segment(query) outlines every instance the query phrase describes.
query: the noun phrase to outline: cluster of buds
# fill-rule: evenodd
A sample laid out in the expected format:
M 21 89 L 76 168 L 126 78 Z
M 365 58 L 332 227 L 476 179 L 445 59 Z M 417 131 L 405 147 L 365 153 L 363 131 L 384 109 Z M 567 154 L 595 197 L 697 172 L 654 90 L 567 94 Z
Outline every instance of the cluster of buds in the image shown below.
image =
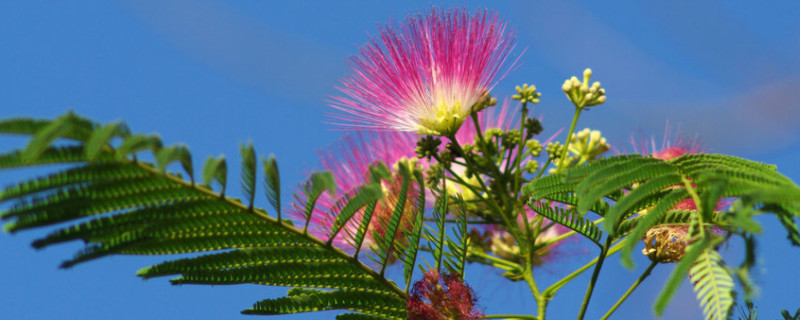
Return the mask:
M 516 90 L 518 94 L 512 96 L 512 99 L 517 100 L 524 104 L 528 102 L 535 103 L 539 103 L 539 98 L 542 94 L 536 91 L 536 86 L 532 85 L 525 84 L 524 83 L 522 87 L 516 85 Z
M 548 152 L 549 160 L 556 162 L 560 157 L 563 154 L 564 146 L 558 141 L 554 142 L 552 142 L 547 145 L 545 149 Z
M 590 130 L 588 127 L 572 135 L 572 142 L 569 147 L 569 151 L 574 154 L 579 158 L 579 164 L 585 163 L 585 162 L 595 158 L 608 151 L 610 147 L 605 138 L 601 136 L 601 132 L 597 130 Z
M 497 99 L 491 96 L 491 95 L 488 91 L 484 91 L 484 93 L 480 96 L 478 100 L 472 107 L 472 113 L 476 113 L 487 108 L 491 106 L 495 106 L 497 103 Z
M 589 80 L 592 74 L 591 69 L 587 68 L 583 74 L 583 79 L 582 83 L 577 77 L 572 77 L 564 82 L 562 89 L 565 93 L 570 101 L 572 101 L 575 106 L 580 109 L 597 105 L 604 103 L 606 101 L 605 90 L 601 87 L 599 82 L 595 82 L 589 87 Z
M 538 119 L 534 118 L 527 118 L 529 119 L 525 119 L 525 128 L 527 132 L 527 137 L 525 138 L 531 138 L 532 136 L 540 134 L 543 130 L 543 127 L 541 123 Z
M 441 143 L 441 139 L 429 135 L 421 138 L 417 141 L 415 151 L 416 155 L 421 159 L 426 158 L 430 161 L 431 157 L 438 155 L 438 148 Z

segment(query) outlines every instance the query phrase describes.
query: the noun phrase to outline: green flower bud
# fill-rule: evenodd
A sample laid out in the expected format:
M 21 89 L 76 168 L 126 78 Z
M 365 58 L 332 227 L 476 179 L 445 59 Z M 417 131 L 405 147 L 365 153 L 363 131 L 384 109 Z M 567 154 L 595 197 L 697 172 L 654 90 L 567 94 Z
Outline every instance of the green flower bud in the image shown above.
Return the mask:
M 429 135 L 421 138 L 417 143 L 417 147 L 415 148 L 415 152 L 419 159 L 426 158 L 430 161 L 431 157 L 435 156 L 438 152 L 438 147 L 441 143 L 441 140 L 437 137 Z

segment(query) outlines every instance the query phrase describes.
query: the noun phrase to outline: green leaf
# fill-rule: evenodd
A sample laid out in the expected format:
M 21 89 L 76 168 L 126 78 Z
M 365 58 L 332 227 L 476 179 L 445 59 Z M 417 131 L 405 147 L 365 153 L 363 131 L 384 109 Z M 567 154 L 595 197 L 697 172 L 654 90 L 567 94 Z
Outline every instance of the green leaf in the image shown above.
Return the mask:
M 335 196 L 336 186 L 333 175 L 328 171 L 324 171 L 319 173 L 312 173 L 304 188 L 307 197 L 307 201 L 305 207 L 305 213 L 306 219 L 304 228 L 304 232 L 307 231 L 308 225 L 311 219 L 317 199 L 321 196 L 322 192 L 327 190 L 330 196 Z
M 707 250 L 712 250 L 722 239 L 711 239 L 707 237 L 703 237 L 697 241 L 687 246 L 685 255 L 676 265 L 654 304 L 654 310 L 657 316 L 660 316 L 671 300 L 683 280 L 686 276 L 689 270 L 695 263 L 703 252 Z
M 466 204 L 460 194 L 457 199 L 458 214 L 456 214 L 457 223 L 451 230 L 453 237 L 447 236 L 447 245 L 451 258 L 446 260 L 445 264 L 450 274 L 459 274 L 463 279 L 467 258 L 469 253 L 470 239 L 468 232 L 468 225 L 466 208 Z
M 412 178 L 410 164 L 406 162 L 400 162 L 398 173 L 401 178 L 400 189 L 396 195 L 389 194 L 386 199 L 388 203 L 394 206 L 393 211 L 387 222 L 383 226 L 384 233 L 382 235 L 373 230 L 373 238 L 377 240 L 378 248 L 379 263 L 382 265 L 380 274 L 383 275 L 390 259 L 395 252 L 395 243 L 397 240 L 397 235 L 401 228 L 401 223 L 406 210 L 406 204 L 410 190 L 410 186 Z
M 150 150 L 153 154 L 157 154 L 161 150 L 163 145 L 159 136 L 157 135 L 132 135 L 125 138 L 120 146 L 116 151 L 117 160 L 123 160 L 127 155 L 136 153 L 143 150 Z
M 274 155 L 270 155 L 268 160 L 262 157 L 262 166 L 264 167 L 265 179 L 265 187 L 267 199 L 276 211 L 279 221 L 281 218 L 281 200 L 280 181 L 280 177 L 277 160 Z
M 334 212 L 335 218 L 333 225 L 330 231 L 330 237 L 327 244 L 330 244 L 341 230 L 360 209 L 373 202 L 379 199 L 383 196 L 380 185 L 374 184 L 360 187 L 353 197 L 344 197 L 345 203 L 338 212 Z
M 587 212 L 596 202 L 601 200 L 601 197 L 611 193 L 620 191 L 624 187 L 630 188 L 635 183 L 658 177 L 675 173 L 676 167 L 664 162 L 652 162 L 648 163 L 638 164 L 634 166 L 627 166 L 627 164 L 619 164 L 614 167 L 616 171 L 608 176 L 604 177 L 591 174 L 582 182 L 578 186 L 577 191 L 579 202 L 577 210 L 581 213 Z M 593 177 L 599 178 L 599 180 L 589 180 Z
M 52 122 L 51 122 L 44 126 L 34 134 L 32 139 L 22 153 L 21 158 L 22 162 L 27 163 L 31 163 L 37 160 L 51 145 L 58 138 L 69 136 L 73 128 L 72 113 L 59 117 L 59 118 Z
M 169 164 L 176 161 L 179 161 L 182 167 L 194 184 L 193 167 L 191 155 L 187 147 L 183 145 L 177 145 L 164 148 L 157 152 L 156 156 L 158 167 L 163 173 Z
M 415 179 L 417 182 L 419 189 L 419 194 L 416 206 L 414 210 L 414 224 L 412 229 L 407 238 L 408 245 L 403 247 L 401 251 L 403 253 L 400 259 L 404 262 L 403 271 L 404 279 L 406 283 L 406 287 L 405 291 L 408 292 L 410 286 L 414 268 L 416 264 L 424 217 L 426 203 L 425 198 L 424 179 L 421 172 L 419 170 L 415 170 Z
M 287 297 L 275 299 L 266 299 L 255 304 L 252 308 L 242 311 L 243 314 L 271 315 L 330 310 L 343 309 L 357 311 L 385 319 L 394 319 L 401 320 L 406 318 L 405 302 L 391 295 L 379 295 L 362 292 L 345 290 L 327 291 L 299 289 L 292 289 Z
M 577 212 L 573 210 L 564 209 L 553 206 L 548 206 L 539 202 L 529 202 L 529 206 L 533 211 L 586 237 L 600 247 L 602 247 L 600 241 L 603 235 L 602 231 L 594 223 Z
M 364 211 L 361 222 L 357 230 L 352 242 L 353 246 L 356 250 L 353 257 L 357 257 L 360 251 L 364 240 L 370 226 L 372 217 L 379 201 L 375 200 L 369 203 L 368 203 Z
M 226 190 L 227 168 L 226 160 L 223 154 L 218 157 L 220 158 L 209 157 L 206 161 L 203 170 L 203 185 L 204 185 L 210 188 L 213 181 L 217 181 L 220 185 L 222 189 L 221 194 L 224 195 Z
M 245 201 L 248 205 L 248 207 L 252 209 L 255 195 L 256 181 L 256 154 L 252 143 L 248 143 L 247 145 L 240 145 L 242 159 L 241 180 L 242 191 L 244 195 Z
M 124 138 L 130 135 L 130 131 L 126 124 L 119 122 L 108 124 L 94 130 L 86 143 L 85 151 L 86 157 L 90 162 L 96 160 L 104 148 L 108 147 L 111 140 L 115 137 L 120 137 Z
M 49 164 L 70 165 L 57 167 L 55 173 L 9 187 L 0 192 L 0 202 L 14 200 L 18 202 L 1 210 L 0 218 L 7 221 L 5 228 L 12 231 L 53 225 L 55 230 L 33 243 L 36 248 L 80 239 L 87 245 L 60 266 L 65 268 L 110 255 L 165 255 L 215 252 L 210 254 L 189 256 L 140 270 L 139 274 L 146 278 L 168 275 L 179 275 L 171 281 L 176 284 L 227 284 L 250 283 L 264 285 L 328 289 L 336 292 L 297 288 L 286 299 L 271 303 L 257 304 L 252 313 L 269 313 L 268 308 L 291 308 L 296 298 L 313 296 L 331 303 L 309 304 L 308 307 L 345 308 L 376 319 L 401 319 L 405 317 L 405 292 L 358 259 L 293 226 L 270 217 L 264 210 L 251 207 L 255 186 L 255 152 L 244 146 L 242 183 L 251 206 L 164 171 L 168 164 L 179 160 L 191 179 L 192 172 L 189 150 L 182 146 L 159 149 L 161 144 L 157 137 L 136 135 L 125 137 L 118 149 L 108 141 L 123 129 L 113 124 L 101 127 L 73 115 L 66 115 L 58 122 L 26 120 L 0 122 L 0 132 L 31 134 L 34 138 L 27 152 L 36 155 L 31 162 L 24 162 L 24 152 L 16 151 L 0 155 L 0 169 Z M 335 185 L 331 173 L 313 175 L 306 190 L 311 195 L 310 210 L 321 193 L 327 190 L 333 195 Z M 363 222 L 367 223 L 378 201 L 356 197 L 343 204 L 343 209 L 356 212 L 365 206 Z M 206 181 L 216 180 L 225 183 L 225 161 L 215 159 L 203 169 Z M 145 149 L 154 149 L 158 166 L 126 155 Z M 411 253 L 410 247 L 398 247 L 392 242 L 385 253 L 405 256 Z M 78 145 L 54 147 L 48 145 L 60 138 L 78 140 Z M 399 203 L 392 203 L 395 218 L 409 206 L 398 197 Z M 391 221 L 396 229 L 386 228 L 387 233 L 396 235 L 406 231 L 398 221 Z M 274 179 L 272 190 L 279 194 L 279 179 Z M 372 175 L 379 178 L 384 172 L 377 166 Z M 413 193 L 407 185 L 402 196 L 407 198 Z M 405 167 L 404 179 L 408 185 L 412 180 Z M 365 225 L 358 233 L 367 233 Z
M 668 192 L 662 191 L 669 187 L 677 185 L 682 182 L 680 175 L 674 173 L 661 176 L 647 181 L 632 190 L 615 204 L 611 206 L 605 218 L 604 228 L 613 235 L 619 234 L 619 231 L 615 230 L 626 216 L 634 212 L 631 211 L 643 209 L 652 204 L 650 200 L 653 196 L 660 195 L 662 196 Z
M 689 276 L 693 283 L 695 292 L 699 301 L 706 319 L 713 320 L 724 320 L 728 318 L 735 301 L 734 284 L 733 278 L 723 266 L 721 256 L 714 250 L 703 250 L 689 271 Z

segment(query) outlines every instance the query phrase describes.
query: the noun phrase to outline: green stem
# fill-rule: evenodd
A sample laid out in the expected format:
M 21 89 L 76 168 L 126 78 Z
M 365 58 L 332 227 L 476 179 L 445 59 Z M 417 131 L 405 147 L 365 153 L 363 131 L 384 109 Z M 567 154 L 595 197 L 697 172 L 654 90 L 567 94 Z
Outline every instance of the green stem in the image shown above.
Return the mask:
M 521 243 L 521 238 L 518 232 L 518 228 L 514 228 L 515 220 L 513 215 L 508 215 L 502 210 L 500 206 L 491 195 L 487 185 L 483 180 L 480 174 L 476 172 L 474 175 L 485 194 L 486 195 L 488 204 L 503 221 L 506 226 L 508 226 L 508 230 L 517 241 L 517 243 Z M 464 155 L 464 159 L 468 166 L 475 168 L 479 167 L 472 161 L 470 156 L 463 151 L 463 149 L 455 137 L 455 135 L 448 137 L 453 145 L 460 153 Z M 498 169 L 494 162 L 491 162 L 491 168 L 496 179 L 502 179 Z M 500 192 L 500 197 L 503 205 L 508 209 L 508 195 L 504 192 Z M 523 254 L 527 253 L 528 246 L 520 245 L 520 249 Z M 483 145 L 483 137 L 480 133 L 479 138 L 480 144 Z M 476 116 L 472 116 L 478 130 Z M 449 167 L 448 170 L 451 174 L 456 175 Z M 459 177 L 460 182 L 464 180 Z M 470 186 L 464 182 L 461 183 Z M 437 156 L 437 161 L 439 160 Z
M 546 298 L 550 298 L 562 287 L 575 278 L 581 274 L 589 268 L 597 263 L 598 259 L 597 257 L 589 262 L 585 265 L 566 276 L 546 289 L 543 294 Z M 607 252 L 606 256 L 609 256 L 619 251 L 623 246 L 623 242 L 618 242 Z
M 602 248 L 596 264 L 589 284 L 587 287 L 586 293 L 580 309 L 579 314 L 577 319 L 580 320 L 584 319 L 585 313 L 592 295 L 592 294 L 605 258 L 608 252 L 609 248 L 611 244 L 611 238 L 607 238 L 605 245 Z
M 537 317 L 540 319 L 544 319 L 546 310 L 547 303 L 547 299 L 543 296 L 539 290 L 537 285 L 533 277 L 532 270 L 531 261 L 529 258 L 527 263 L 526 261 L 526 266 L 523 272 L 523 278 L 529 286 L 537 304 Z
M 583 109 L 582 107 L 576 107 L 576 109 L 567 137 L 564 150 L 561 155 L 557 169 L 562 170 L 567 157 L 569 145 L 570 145 L 572 136 L 578 120 L 580 114 Z
M 653 261 L 650 265 L 644 272 L 631 286 L 615 304 L 609 310 L 600 320 L 604 320 L 611 316 L 611 315 L 627 298 L 638 286 L 644 279 L 648 277 L 653 269 L 659 262 Z
M 520 167 L 523 154 L 523 148 L 525 144 L 524 137 L 525 139 L 524 125 L 527 115 L 528 109 L 527 111 L 526 103 L 522 103 L 522 117 L 520 121 L 520 130 L 519 128 L 521 138 L 519 143 L 518 150 L 517 154 L 514 160 L 514 168 L 516 168 L 514 179 L 514 184 L 512 190 L 513 194 L 517 194 L 519 190 L 520 181 L 522 174 L 520 170 Z
M 478 251 L 474 251 L 470 250 L 469 255 L 471 255 L 483 258 L 489 260 L 498 264 L 501 264 L 509 267 L 514 269 L 515 270 L 521 270 L 522 266 L 514 262 L 497 257 L 483 253 Z
M 540 178 L 541 176 L 549 165 L 551 163 L 552 159 L 551 157 L 548 157 L 548 159 L 537 174 L 536 177 L 536 179 Z

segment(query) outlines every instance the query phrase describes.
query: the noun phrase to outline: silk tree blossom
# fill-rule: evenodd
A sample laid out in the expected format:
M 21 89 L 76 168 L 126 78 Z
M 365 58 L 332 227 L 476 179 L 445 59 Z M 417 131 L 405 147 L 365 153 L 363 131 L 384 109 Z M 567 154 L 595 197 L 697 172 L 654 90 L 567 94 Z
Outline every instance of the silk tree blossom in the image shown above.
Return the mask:
M 460 274 L 439 274 L 435 269 L 425 273 L 423 278 L 414 284 L 407 301 L 408 320 L 449 320 L 453 319 L 464 320 L 483 319 L 483 313 L 477 306 L 477 298 L 471 287 L 464 283 Z
M 382 162 L 392 169 L 392 176 L 389 182 L 381 182 L 384 196 L 376 206 L 362 248 L 371 246 L 373 235 L 382 235 L 384 231 L 384 223 L 392 213 L 400 188 L 401 178 L 397 173 L 396 166 L 399 161 L 407 161 L 418 162 L 413 151 L 417 136 L 412 133 L 396 132 L 369 133 L 362 133 L 347 135 L 326 149 L 319 152 L 322 168 L 331 172 L 336 182 L 336 192 L 334 197 L 325 191 L 317 201 L 311 216 L 309 232 L 320 239 L 328 240 L 338 206 L 342 205 L 338 199 L 343 195 L 351 195 L 358 191 L 358 188 L 368 183 L 370 166 Z M 332 242 L 338 247 L 345 249 L 353 249 L 352 237 L 355 233 L 363 216 L 363 208 L 345 226 Z M 296 192 L 296 197 L 291 214 L 296 220 L 305 222 L 305 204 L 308 196 L 302 192 Z M 417 197 L 413 194 L 419 193 L 416 183 L 412 183 L 410 187 L 412 196 L 408 196 L 406 208 L 412 208 Z M 408 224 L 411 217 L 406 217 L 403 223 Z
M 442 10 L 433 8 L 431 13 L 408 17 L 403 23 L 393 23 L 380 28 L 378 38 L 373 38 L 359 49 L 359 54 L 352 57 L 349 62 L 350 74 L 344 77 L 338 87 L 344 96 L 334 97 L 331 106 L 341 111 L 331 115 L 339 124 L 364 129 L 382 131 L 409 131 L 424 135 L 450 136 L 456 132 L 470 113 L 473 106 L 486 93 L 517 63 L 515 56 L 512 52 L 515 46 L 515 37 L 496 13 L 486 10 L 470 13 L 463 9 Z

